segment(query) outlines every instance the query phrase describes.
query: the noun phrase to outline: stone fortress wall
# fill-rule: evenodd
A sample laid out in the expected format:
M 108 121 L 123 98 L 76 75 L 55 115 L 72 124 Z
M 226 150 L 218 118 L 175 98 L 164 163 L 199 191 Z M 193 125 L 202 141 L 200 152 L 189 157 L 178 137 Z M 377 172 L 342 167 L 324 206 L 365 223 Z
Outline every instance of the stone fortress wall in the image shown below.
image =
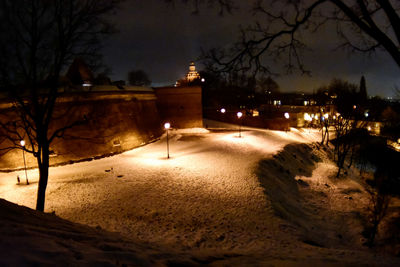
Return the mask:
M 57 108 L 55 114 L 59 119 L 53 121 L 52 128 L 58 128 L 71 121 L 85 118 L 86 122 L 67 131 L 64 137 L 60 139 L 55 139 L 50 148 L 52 152 L 50 160 L 51 165 L 59 164 L 95 158 L 122 152 L 148 143 L 160 137 L 164 133 L 163 124 L 168 120 L 173 128 L 179 128 L 202 127 L 201 87 L 181 87 L 159 88 L 154 89 L 143 87 L 136 87 L 129 90 L 119 90 L 107 91 L 110 86 L 93 91 L 74 93 L 65 93 L 58 99 Z M 9 170 L 23 168 L 22 150 L 15 149 L 0 155 L 0 170 Z M 13 120 L 16 116 L 9 103 L 3 102 L 0 106 L 0 120 L 4 122 Z M 25 153 L 28 167 L 36 167 L 36 160 L 30 153 Z M 9 143 L 5 141 L 0 144 L 0 148 L 8 147 Z

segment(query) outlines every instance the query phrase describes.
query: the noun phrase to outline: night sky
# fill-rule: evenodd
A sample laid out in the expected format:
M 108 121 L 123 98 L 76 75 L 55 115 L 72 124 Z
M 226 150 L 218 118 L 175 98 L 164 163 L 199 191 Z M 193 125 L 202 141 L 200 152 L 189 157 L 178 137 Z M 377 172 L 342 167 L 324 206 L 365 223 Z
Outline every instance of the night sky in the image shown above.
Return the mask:
M 192 14 L 193 8 L 189 5 L 185 5 L 178 2 L 173 6 L 166 4 L 160 0 L 127 0 L 112 19 L 119 31 L 104 43 L 105 62 L 112 70 L 111 79 L 116 80 L 126 80 L 127 74 L 130 70 L 142 69 L 149 74 L 153 86 L 172 85 L 187 72 L 190 61 L 195 60 L 199 57 L 201 48 L 226 47 L 237 39 L 239 25 L 246 26 L 252 22 L 252 17 L 246 5 L 230 14 L 218 15 L 218 10 L 203 8 L 197 16 Z M 284 75 L 274 78 L 284 92 L 293 91 L 300 91 L 311 92 L 336 77 L 358 84 L 362 74 L 366 78 L 368 94 L 389 97 L 393 95 L 393 90 L 396 84 L 400 87 L 400 69 L 386 53 L 382 52 L 369 56 L 358 54 L 351 55 L 347 52 L 342 50 L 335 50 L 339 43 L 332 27 L 327 26 L 317 34 L 305 34 L 304 37 L 312 50 L 304 54 L 306 67 L 312 71 L 312 77 L 299 74 L 289 75 Z M 198 71 L 202 68 L 200 61 L 196 64 Z

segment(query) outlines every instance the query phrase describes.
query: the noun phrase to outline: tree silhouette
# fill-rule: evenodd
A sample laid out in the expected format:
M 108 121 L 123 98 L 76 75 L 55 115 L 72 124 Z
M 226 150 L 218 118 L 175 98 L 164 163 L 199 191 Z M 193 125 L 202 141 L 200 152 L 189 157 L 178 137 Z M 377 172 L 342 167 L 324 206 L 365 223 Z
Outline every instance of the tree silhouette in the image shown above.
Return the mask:
M 42 0 L 5 0 L 0 2 L 0 50 L 2 55 L 0 59 L 0 87 L 7 93 L 12 105 L 12 111 L 18 116 L 13 121 L 1 124 L 1 132 L 9 144 L 5 149 L 19 148 L 31 153 L 36 157 L 39 171 L 39 178 L 36 209 L 43 212 L 45 205 L 45 195 L 48 179 L 48 175 L 50 146 L 55 139 L 62 137 L 67 130 L 83 120 L 70 121 L 56 111 L 60 103 L 57 99 L 60 95 L 60 75 L 76 56 L 80 56 L 92 62 L 98 62 L 102 37 L 114 31 L 103 15 L 112 13 L 120 1 L 116 0 L 56 0 L 52 1 Z M 58 126 L 53 122 L 60 117 L 64 117 L 64 124 Z M 26 146 L 20 146 L 20 139 L 27 139 Z
M 339 42 L 338 46 L 362 53 L 371 53 L 379 49 L 387 52 L 400 68 L 400 18 L 399 14 L 400 6 L 400 1 L 378 0 L 354 0 L 350 1 L 336 0 L 258 1 L 254 0 L 253 16 L 257 16 L 257 23 L 242 30 L 240 40 L 228 49 L 213 48 L 203 56 L 216 69 L 220 71 L 249 71 L 255 73 L 259 71 L 273 73 L 272 68 L 268 63 L 272 59 L 279 62 L 283 62 L 283 66 L 290 72 L 297 69 L 304 73 L 309 73 L 302 57 L 302 52 L 307 46 L 307 41 L 303 33 L 307 31 L 313 33 L 321 31 L 327 23 L 334 23 L 336 30 L 336 35 Z M 210 0 L 219 5 L 221 10 L 232 11 L 238 2 L 231 0 Z M 192 0 L 197 3 L 201 1 Z
M 362 101 L 366 101 L 368 96 L 367 95 L 366 83 L 365 78 L 366 77 L 362 76 L 360 82 L 360 97 Z
M 148 76 L 147 73 L 142 70 L 133 70 L 128 73 L 128 80 L 130 85 L 137 86 L 149 86 L 151 83 L 151 81 Z

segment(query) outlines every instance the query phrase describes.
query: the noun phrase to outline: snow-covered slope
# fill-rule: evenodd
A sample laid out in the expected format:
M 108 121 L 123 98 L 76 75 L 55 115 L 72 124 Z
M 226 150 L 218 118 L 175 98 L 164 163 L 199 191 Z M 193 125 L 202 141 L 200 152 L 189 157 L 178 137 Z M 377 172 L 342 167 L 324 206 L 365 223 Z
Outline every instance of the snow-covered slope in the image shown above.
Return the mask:
M 135 244 L 114 233 L 107 232 L 101 229 L 96 229 L 64 220 L 52 214 L 45 214 L 0 199 L 0 266 L 125 266 L 165 266 L 170 262 L 196 264 L 196 262 L 192 261 L 184 254 L 173 254 L 153 248 L 145 244 Z
M 298 264 L 336 265 L 351 264 L 391 265 L 400 263 L 398 259 L 388 256 L 376 255 L 362 246 L 361 225 L 356 216 L 365 209 L 366 200 L 361 181 L 348 179 L 334 180 L 335 166 L 329 160 L 325 148 L 312 143 L 319 140 L 319 133 L 315 130 L 295 130 L 285 132 L 246 128 L 239 139 L 236 126 L 224 125 L 224 129 L 212 130 L 198 129 L 170 131 L 170 159 L 166 158 L 166 135 L 159 141 L 119 155 L 94 161 L 51 168 L 46 203 L 46 212 L 54 212 L 64 219 L 118 233 L 132 244 L 140 244 L 141 255 L 146 255 L 145 260 L 153 259 L 150 246 L 167 251 L 165 258 L 176 256 L 189 264 L 199 263 L 235 265 Z M 28 174 L 32 183 L 28 185 L 16 185 L 16 175 L 24 176 L 22 172 L 0 174 L 0 197 L 24 206 L 35 207 L 37 175 L 32 169 Z M 216 127 L 213 122 L 206 122 L 209 127 Z M 159 264 L 168 264 L 167 259 Z

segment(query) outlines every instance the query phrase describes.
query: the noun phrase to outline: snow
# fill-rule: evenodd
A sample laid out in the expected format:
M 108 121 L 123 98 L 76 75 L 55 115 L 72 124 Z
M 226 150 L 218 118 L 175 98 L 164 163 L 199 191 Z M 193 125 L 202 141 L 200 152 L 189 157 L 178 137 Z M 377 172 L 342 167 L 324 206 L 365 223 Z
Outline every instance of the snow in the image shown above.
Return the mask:
M 187 252 L 202 263 L 218 262 L 222 265 L 287 264 L 315 263 L 319 265 L 334 264 L 363 264 L 398 265 L 400 260 L 387 256 L 378 256 L 362 246 L 361 226 L 356 217 L 365 209 L 367 202 L 361 181 L 354 179 L 334 179 L 336 168 L 329 159 L 327 149 L 314 143 L 320 140 L 320 133 L 314 129 L 292 129 L 288 132 L 242 127 L 242 137 L 238 138 L 238 126 L 206 121 L 207 129 L 169 130 L 170 159 L 167 159 L 166 135 L 156 142 L 115 156 L 92 161 L 50 168 L 50 176 L 46 197 L 46 212 L 54 211 L 56 215 L 73 222 L 101 228 L 109 232 L 116 232 L 132 246 L 147 244 L 141 251 L 141 255 L 150 255 L 150 246 L 169 251 L 170 255 L 182 255 Z M 37 170 L 28 170 L 30 185 L 16 185 L 16 176 L 25 177 L 22 171 L 0 174 L 0 198 L 31 208 L 35 207 L 37 184 Z

